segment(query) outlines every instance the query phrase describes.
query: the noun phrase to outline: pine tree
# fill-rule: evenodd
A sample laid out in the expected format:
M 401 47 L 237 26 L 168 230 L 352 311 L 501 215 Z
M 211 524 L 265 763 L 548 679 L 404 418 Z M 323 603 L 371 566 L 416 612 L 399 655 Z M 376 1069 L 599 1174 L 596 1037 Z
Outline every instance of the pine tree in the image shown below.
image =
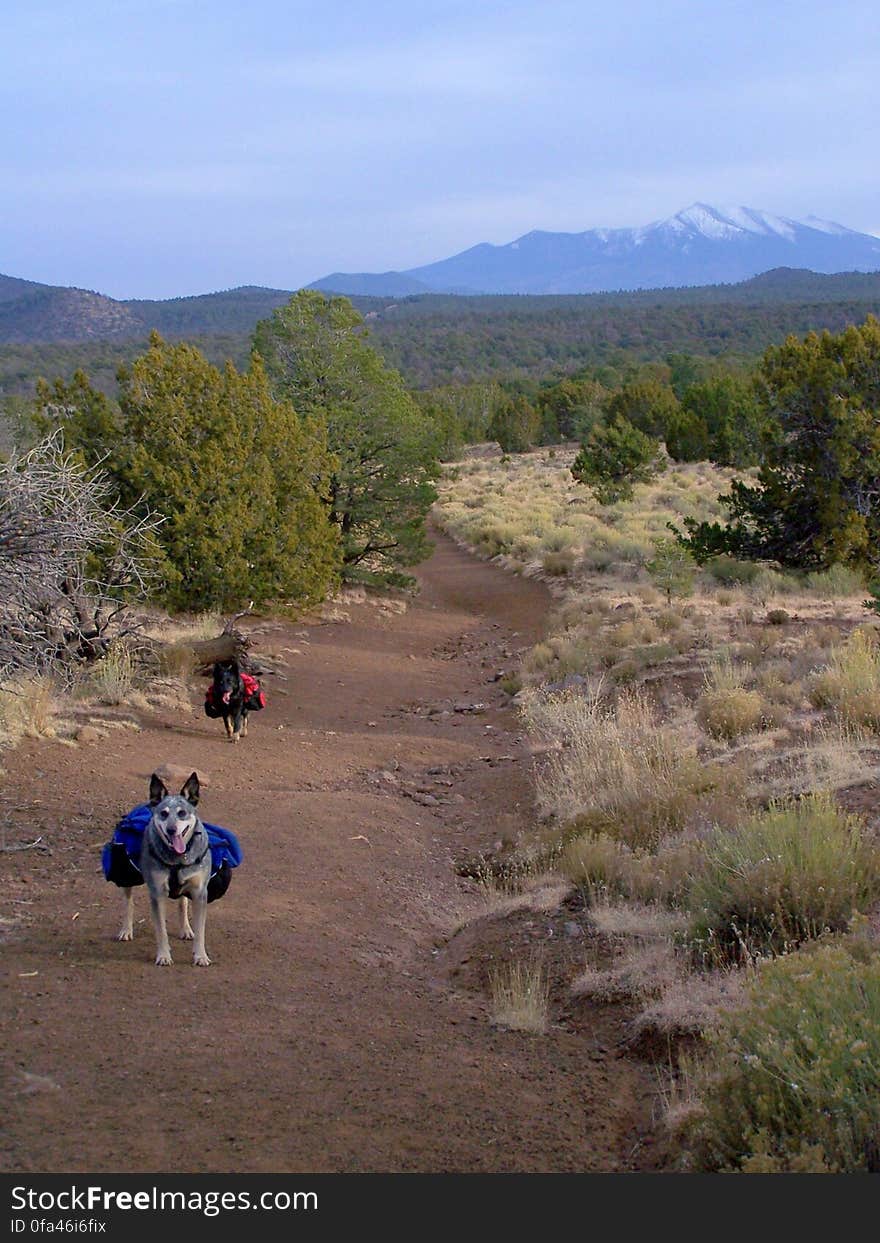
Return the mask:
M 437 430 L 409 395 L 399 373 L 389 368 L 364 338 L 362 319 L 345 297 L 326 298 L 317 291 L 303 290 L 256 327 L 253 350 L 263 358 L 275 396 L 291 402 L 299 415 L 326 426 L 327 444 L 334 460 L 328 487 L 328 510 L 341 535 L 344 566 L 349 577 L 378 577 L 396 582 L 402 567 L 413 565 L 428 551 L 424 519 L 436 495 L 432 484 L 438 473 L 437 452 L 439 440 Z

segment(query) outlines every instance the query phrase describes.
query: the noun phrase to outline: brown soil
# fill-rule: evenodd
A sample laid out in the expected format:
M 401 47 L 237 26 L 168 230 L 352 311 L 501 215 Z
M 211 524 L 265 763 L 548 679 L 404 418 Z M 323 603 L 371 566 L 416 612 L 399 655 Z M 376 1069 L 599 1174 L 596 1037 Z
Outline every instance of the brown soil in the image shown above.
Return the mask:
M 591 933 L 576 897 L 557 911 L 490 912 L 475 883 L 456 874 L 459 859 L 498 850 L 528 829 L 531 815 L 528 756 L 496 674 L 515 667 L 517 650 L 539 636 L 549 601 L 544 588 L 473 559 L 439 534 L 435 554 L 419 571 L 422 594 L 405 614 L 391 614 L 369 602 L 347 606 L 348 618 L 302 627 L 265 623 L 258 640 L 286 663 L 266 682 L 270 701 L 238 748 L 226 743 L 221 725 L 200 715 L 140 714 L 142 729 L 70 748 L 55 742 L 28 743 L 9 756 L 0 794 L 7 845 L 43 838 L 51 849 L 0 854 L 4 1100 L 0 1102 L 0 1160 L 7 1171 L 588 1171 L 650 1168 L 656 1080 L 652 1067 L 625 1052 L 625 1013 L 615 1008 L 570 1007 L 567 984 L 585 965 Z M 209 970 L 192 967 L 189 945 L 175 941 L 175 966 L 157 969 L 144 891 L 139 890 L 135 942 L 115 943 L 122 898 L 99 874 L 98 851 L 120 813 L 145 797 L 149 772 L 163 763 L 207 776 L 202 815 L 239 832 L 246 856 L 226 898 L 208 908 Z M 539 1037 L 493 1028 L 486 987 L 490 964 L 535 952 L 546 958 L 553 977 L 551 1029 Z

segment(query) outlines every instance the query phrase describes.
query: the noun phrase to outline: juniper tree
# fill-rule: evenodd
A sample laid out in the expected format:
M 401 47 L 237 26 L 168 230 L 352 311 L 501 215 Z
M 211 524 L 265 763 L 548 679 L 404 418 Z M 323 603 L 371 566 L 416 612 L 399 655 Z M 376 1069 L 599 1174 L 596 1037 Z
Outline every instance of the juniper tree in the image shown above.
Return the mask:
M 288 403 L 273 400 L 260 361 L 242 375 L 229 362 L 223 370 L 213 367 L 195 347 L 186 344 L 168 345 L 154 333 L 148 350 L 119 376 L 123 436 L 112 461 L 124 499 L 131 503 L 141 496 L 164 520 L 159 537 L 168 562 L 166 598 L 173 608 L 232 608 L 252 598 L 258 602 L 281 599 L 310 604 L 320 599 L 333 579 L 338 565 L 338 536 L 326 519 L 325 501 L 332 464 L 319 427 L 298 417 Z
M 665 437 L 670 422 L 679 411 L 679 403 L 672 388 L 656 379 L 647 378 L 629 381 L 611 395 L 605 408 L 609 422 L 621 416 L 646 436 L 661 439 Z
M 526 451 L 539 441 L 541 431 L 541 416 L 524 395 L 506 396 L 498 403 L 488 430 L 489 438 L 496 440 L 504 453 L 521 453 Z
M 66 451 L 78 454 L 87 465 L 93 466 L 100 462 L 106 466 L 109 457 L 118 445 L 121 434 L 121 417 L 118 406 L 103 393 L 91 385 L 85 372 L 81 368 L 76 370 L 71 381 L 67 382 L 59 378 L 51 384 L 44 379 L 37 381 L 36 394 L 29 421 L 39 437 L 45 437 L 59 430 L 62 434 Z
M 618 415 L 605 424 L 599 424 L 594 427 L 571 466 L 571 473 L 577 481 L 591 486 L 601 504 L 610 504 L 631 498 L 634 483 L 648 481 L 659 469 L 659 445 L 657 441 L 641 432 L 625 418 Z
M 819 569 L 841 561 L 875 574 L 880 564 L 880 322 L 871 315 L 861 326 L 851 326 L 839 335 L 809 333 L 802 341 L 793 336 L 765 353 L 758 372 L 759 410 L 765 421 L 762 462 L 755 483 L 735 482 L 723 501 L 731 517 L 728 524 L 684 522 L 689 534 L 684 541 L 700 560 L 724 551 L 747 557 L 773 559 L 788 565 Z

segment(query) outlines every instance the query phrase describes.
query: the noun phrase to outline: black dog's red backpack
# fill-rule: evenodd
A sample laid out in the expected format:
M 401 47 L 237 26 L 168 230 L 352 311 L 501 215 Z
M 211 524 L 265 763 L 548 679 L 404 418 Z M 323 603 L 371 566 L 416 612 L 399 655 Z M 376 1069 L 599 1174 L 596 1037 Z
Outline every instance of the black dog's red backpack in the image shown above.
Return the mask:
M 245 698 L 244 707 L 249 711 L 258 711 L 265 707 L 265 695 L 258 679 L 245 673 L 241 673 L 241 679 L 244 684 Z
M 244 688 L 245 697 L 243 706 L 250 712 L 262 710 L 266 705 L 265 694 L 258 679 L 246 673 L 241 673 L 240 675 Z M 215 719 L 224 715 L 222 705 L 214 704 L 213 683 L 206 688 L 204 708 L 205 714 L 210 718 Z

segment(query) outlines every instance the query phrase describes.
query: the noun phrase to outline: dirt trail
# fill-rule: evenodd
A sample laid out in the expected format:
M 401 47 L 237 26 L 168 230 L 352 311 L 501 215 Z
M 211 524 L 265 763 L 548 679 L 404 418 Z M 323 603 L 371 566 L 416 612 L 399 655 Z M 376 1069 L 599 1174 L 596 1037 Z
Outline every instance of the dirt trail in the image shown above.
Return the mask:
M 146 715 L 142 730 L 71 749 L 56 743 L 29 744 L 10 757 L 0 791 L 10 842 L 44 833 L 53 853 L 0 854 L 0 975 L 4 1084 L 0 1126 L 1 1168 L 16 1171 L 544 1171 L 645 1168 L 653 1081 L 646 1065 L 615 1054 L 621 1020 L 601 1011 L 573 1020 L 561 1003 L 556 1028 L 542 1038 L 491 1027 L 483 982 L 488 959 L 555 933 L 540 915 L 477 920 L 449 939 L 459 919 L 479 912 L 479 900 L 455 874 L 455 859 L 518 833 L 529 817 L 528 765 L 514 719 L 493 677 L 539 634 L 549 601 L 543 588 L 472 559 L 440 535 L 434 555 L 419 571 L 422 595 L 405 615 L 387 615 L 371 604 L 352 605 L 348 621 L 271 629 L 260 641 L 286 651 L 285 681 L 268 678 L 269 706 L 236 749 L 207 718 Z M 238 831 L 246 854 L 227 897 L 208 908 L 209 970 L 192 968 L 188 944 L 174 941 L 175 966 L 156 969 L 145 895 L 139 891 L 135 942 L 114 942 L 122 899 L 98 874 L 98 849 L 120 812 L 144 798 L 149 771 L 165 761 L 207 776 L 202 815 Z

